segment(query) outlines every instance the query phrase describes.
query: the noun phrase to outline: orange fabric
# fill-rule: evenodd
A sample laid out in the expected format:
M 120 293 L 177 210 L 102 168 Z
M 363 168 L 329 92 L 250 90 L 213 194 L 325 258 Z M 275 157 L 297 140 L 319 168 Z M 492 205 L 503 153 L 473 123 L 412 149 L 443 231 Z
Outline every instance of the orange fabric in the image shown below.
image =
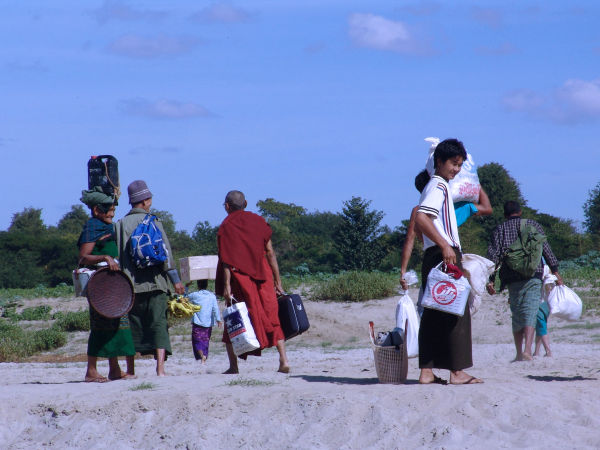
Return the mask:
M 278 304 L 272 275 L 262 282 L 254 280 L 249 276 L 237 270 L 232 270 L 231 275 L 231 285 L 232 293 L 236 300 L 246 302 L 246 304 L 253 327 L 261 347 L 260 349 L 239 356 L 244 359 L 249 355 L 260 356 L 262 349 L 275 346 L 278 341 L 284 339 L 284 335 L 279 322 L 278 313 Z M 263 253 L 262 264 L 262 270 L 271 273 L 271 269 Z M 226 329 L 223 334 L 223 342 L 228 343 L 230 342 Z
M 251 212 L 243 211 L 236 211 L 229 214 L 220 225 L 217 236 L 219 259 L 217 278 L 215 283 L 217 295 L 222 295 L 223 284 L 222 273 L 222 264 L 226 264 L 246 274 L 255 280 L 263 281 L 273 277 L 270 267 L 265 268 L 263 264 L 266 243 L 270 240 L 272 232 L 270 227 L 262 217 Z

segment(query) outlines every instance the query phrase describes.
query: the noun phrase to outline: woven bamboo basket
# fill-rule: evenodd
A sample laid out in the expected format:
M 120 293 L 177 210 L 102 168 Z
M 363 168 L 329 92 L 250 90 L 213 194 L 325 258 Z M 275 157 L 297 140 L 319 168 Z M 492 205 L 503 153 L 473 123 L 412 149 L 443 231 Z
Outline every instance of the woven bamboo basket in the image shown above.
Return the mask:
M 133 305 L 134 299 L 134 290 L 130 279 L 123 271 L 112 271 L 106 267 L 96 271 L 90 278 L 87 285 L 87 295 L 90 305 L 101 315 L 107 318 L 117 318 L 121 317 L 129 312 Z
M 373 351 L 374 355 L 374 359 L 377 376 L 380 383 L 391 384 L 400 384 L 405 382 L 407 378 L 408 366 L 408 356 L 406 346 L 406 335 L 402 345 L 397 348 L 394 346 L 380 346 L 375 343 L 374 329 L 373 322 L 369 322 L 369 328 Z

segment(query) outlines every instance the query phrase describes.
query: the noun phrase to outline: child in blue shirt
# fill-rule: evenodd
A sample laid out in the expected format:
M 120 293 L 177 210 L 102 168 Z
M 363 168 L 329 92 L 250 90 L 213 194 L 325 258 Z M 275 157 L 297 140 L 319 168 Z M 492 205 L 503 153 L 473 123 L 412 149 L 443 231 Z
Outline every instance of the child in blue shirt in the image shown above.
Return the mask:
M 208 285 L 208 280 L 197 280 L 198 291 L 192 292 L 187 295 L 190 303 L 200 306 L 201 310 L 195 313 L 192 317 L 192 344 L 194 355 L 196 360 L 201 360 L 203 364 L 208 357 L 209 345 L 212 329 L 216 322 L 219 328 L 223 326 L 223 322 L 221 318 L 215 294 L 207 289 Z

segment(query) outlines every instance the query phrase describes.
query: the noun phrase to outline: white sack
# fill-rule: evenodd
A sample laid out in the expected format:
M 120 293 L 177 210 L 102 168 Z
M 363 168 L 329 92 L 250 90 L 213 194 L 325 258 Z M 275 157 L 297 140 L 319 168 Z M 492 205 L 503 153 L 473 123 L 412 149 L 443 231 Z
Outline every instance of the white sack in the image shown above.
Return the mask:
M 464 201 L 478 203 L 479 199 L 480 184 L 475 164 L 471 154 L 467 151 L 467 158 L 464 162 L 460 172 L 456 177 L 449 182 L 450 192 L 454 203 Z M 428 137 L 424 140 L 431 143 L 429 154 L 426 164 L 426 169 L 431 177 L 435 174 L 434 164 L 434 159 L 433 157 L 435 149 L 440 141 L 439 138 Z
M 406 345 L 408 357 L 410 358 L 418 356 L 418 344 L 419 320 L 412 300 L 408 294 L 404 293 L 397 304 L 396 311 L 396 327 L 401 330 L 402 335 L 406 334 Z
M 260 344 L 256 337 L 253 327 L 251 323 L 245 302 L 236 302 L 224 310 L 223 314 L 223 318 L 234 352 L 237 356 L 260 348 Z
M 582 312 L 582 301 L 576 293 L 565 285 L 560 285 L 553 288 L 549 295 L 548 300 L 551 315 L 570 321 L 578 321 Z
M 543 282 L 542 293 L 542 300 L 548 301 L 549 295 L 552 290 L 556 285 L 557 277 L 551 273 L 550 268 L 546 265 L 544 265 L 543 277 L 542 284 Z
M 474 254 L 463 254 L 461 263 L 463 268 L 463 271 L 471 286 L 471 290 L 468 301 L 471 315 L 475 314 L 481 305 L 483 295 L 486 290 L 486 285 L 490 276 L 493 272 L 495 268 L 495 264 L 491 261 L 481 256 Z

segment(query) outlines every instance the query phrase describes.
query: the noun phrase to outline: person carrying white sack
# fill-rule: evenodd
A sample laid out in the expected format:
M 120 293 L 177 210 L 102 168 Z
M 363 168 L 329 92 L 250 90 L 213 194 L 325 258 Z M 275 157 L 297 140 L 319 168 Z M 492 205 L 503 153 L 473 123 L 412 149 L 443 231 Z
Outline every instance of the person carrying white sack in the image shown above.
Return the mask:
M 500 291 L 507 287 L 509 292 L 509 301 L 512 317 L 512 328 L 516 353 L 515 361 L 527 361 L 532 360 L 532 349 L 537 313 L 542 292 L 543 260 L 549 265 L 558 286 L 564 284 L 558 270 L 558 261 L 545 237 L 542 226 L 532 219 L 521 219 L 522 214 L 521 205 L 516 201 L 510 200 L 504 203 L 504 213 L 505 221 L 496 227 L 492 234 L 492 238 L 488 247 L 488 258 L 499 267 Z M 489 294 L 493 296 L 496 292 L 495 288 L 496 270 L 490 277 L 486 287 Z M 518 255 L 518 259 L 512 259 L 511 255 Z
M 408 285 L 405 279 L 409 262 L 414 246 L 414 241 L 416 237 L 423 242 L 422 234 L 418 228 L 416 222 L 416 216 L 419 206 L 417 205 L 412 210 L 408 228 L 402 251 L 401 262 L 401 277 L 400 282 L 402 289 L 406 291 L 408 289 Z M 457 227 L 463 225 L 470 216 L 482 216 L 492 214 L 493 210 L 489 198 L 483 188 L 479 187 L 479 197 L 477 203 L 465 202 L 461 202 L 463 206 L 459 206 L 458 214 L 456 208 L 457 203 L 454 204 Z M 418 174 L 415 178 L 415 188 L 421 193 L 429 181 L 430 177 L 426 169 Z M 420 317 L 423 312 L 423 308 L 420 303 L 422 293 L 420 293 L 417 308 Z
M 446 264 L 461 267 L 461 249 L 453 203 L 449 193 L 448 181 L 454 178 L 460 171 L 466 156 L 466 151 L 462 143 L 456 139 L 446 139 L 437 146 L 434 153 L 435 173 L 423 191 L 416 217 L 416 224 L 424 237 L 424 257 L 422 267 L 422 282 L 425 286 L 430 271 L 442 262 Z M 446 384 L 444 380 L 434 375 L 433 368 L 450 370 L 450 384 L 481 384 L 482 380 L 468 374 L 465 369 L 472 366 L 471 318 L 469 308 L 465 308 L 464 315 L 460 316 L 428 308 L 423 311 L 419 333 L 419 366 L 421 370 L 418 383 L 425 384 L 437 383 Z
M 454 205 L 457 227 L 463 225 L 469 217 L 491 215 L 493 211 L 488 195 L 480 185 L 475 166 L 471 154 L 467 152 L 467 157 L 460 171 L 453 180 L 449 180 L 450 191 Z M 422 234 L 416 226 L 416 216 L 419 206 L 415 206 L 412 211 L 402 252 L 401 265 L 401 278 L 400 283 L 403 290 L 407 290 L 408 286 L 404 278 L 413 249 L 415 236 L 423 242 Z M 426 168 L 417 175 L 414 181 L 416 188 L 420 194 L 435 172 L 433 156 L 440 139 L 429 137 L 424 140 L 431 143 L 429 156 L 426 162 Z M 419 301 L 418 308 L 419 316 L 423 310 Z

